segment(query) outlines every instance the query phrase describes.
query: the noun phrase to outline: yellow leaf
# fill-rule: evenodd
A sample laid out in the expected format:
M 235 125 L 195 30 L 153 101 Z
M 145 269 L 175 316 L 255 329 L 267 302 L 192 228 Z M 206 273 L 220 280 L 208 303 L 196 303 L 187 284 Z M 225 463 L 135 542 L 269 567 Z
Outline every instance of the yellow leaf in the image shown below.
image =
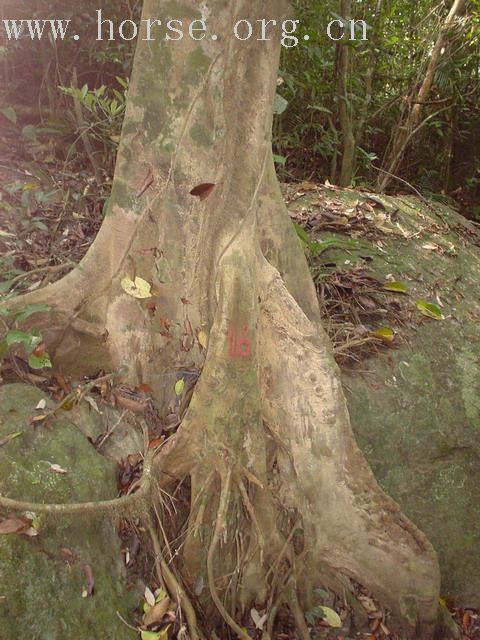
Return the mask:
M 168 640 L 168 631 L 171 625 L 169 625 L 163 630 L 162 630 L 158 639 L 159 640 Z
M 141 633 L 141 640 L 160 640 L 161 636 L 159 632 L 155 632 L 142 630 Z
M 335 611 L 328 607 L 324 606 L 319 606 L 319 610 L 320 608 L 324 617 L 323 620 L 328 623 L 331 627 L 338 628 L 342 628 L 342 622 L 340 616 Z
M 435 304 L 426 302 L 426 301 L 422 299 L 417 301 L 416 306 L 419 311 L 424 315 L 435 320 L 440 320 L 445 319 L 443 315 L 440 308 Z
M 203 331 L 201 331 L 203 330 L 199 331 L 197 336 L 199 344 L 205 349 L 207 348 L 208 340 L 207 334 Z
M 128 275 L 121 280 L 121 284 L 122 288 L 127 294 L 139 299 L 145 299 L 151 297 L 151 285 L 145 280 L 137 276 L 133 281 Z
M 185 386 L 185 382 L 183 378 L 179 380 L 178 380 L 175 385 L 175 392 L 177 396 L 183 395 L 181 394 L 183 393 Z
M 383 288 L 388 291 L 390 291 L 398 293 L 407 293 L 407 286 L 405 283 L 397 281 L 391 281 L 393 282 L 389 282 L 385 283 Z
M 394 340 L 395 336 L 395 333 L 391 328 L 387 327 L 383 327 L 373 332 L 374 336 L 380 339 L 387 344 L 391 344 Z

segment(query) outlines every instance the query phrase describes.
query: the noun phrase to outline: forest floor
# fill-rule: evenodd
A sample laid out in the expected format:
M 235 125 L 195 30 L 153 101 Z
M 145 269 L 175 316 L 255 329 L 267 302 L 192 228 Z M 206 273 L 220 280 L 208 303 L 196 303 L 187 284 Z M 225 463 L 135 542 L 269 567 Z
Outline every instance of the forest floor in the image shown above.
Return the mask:
M 68 163 L 59 161 L 51 143 L 27 142 L 14 132 L 7 132 L 0 141 L 0 295 L 33 290 L 61 277 L 82 259 L 100 227 L 110 182 L 107 175 L 103 186 L 97 188 L 80 158 L 74 157 Z M 284 186 L 284 195 L 309 261 L 322 305 L 325 325 L 333 342 L 336 358 L 340 365 L 351 370 L 374 352 L 392 347 L 390 336 L 375 331 L 375 326 L 401 324 L 410 321 L 388 288 L 369 274 L 367 256 L 360 267 L 343 271 L 322 259 L 322 254 L 333 245 L 333 239 L 312 240 L 312 232 L 342 230 L 345 238 L 339 247 L 348 253 L 350 243 L 362 235 L 374 238 L 383 224 L 385 207 L 377 196 L 367 190 L 358 190 L 358 202 L 354 209 L 345 203 L 332 185 L 301 184 Z M 382 610 L 359 586 L 356 594 L 357 610 L 344 600 L 325 593 L 325 604 L 341 615 L 342 629 L 332 629 L 317 610 L 309 613 L 313 637 L 331 639 L 397 640 L 397 636 L 391 631 L 388 612 Z M 0 375 L 5 381 L 20 380 L 43 386 L 57 402 L 65 398 L 73 383 L 32 370 L 25 361 L 16 357 L 14 363 L 5 358 Z M 446 601 L 459 636 L 467 640 L 480 640 L 480 613 L 463 607 L 458 603 Z M 296 640 L 295 624 L 287 611 L 281 611 L 277 621 L 275 640 Z M 295 207 L 295 201 L 308 193 L 315 194 L 315 207 Z M 249 629 L 254 638 L 262 633 L 254 628 Z M 320 266 L 328 274 L 317 279 Z

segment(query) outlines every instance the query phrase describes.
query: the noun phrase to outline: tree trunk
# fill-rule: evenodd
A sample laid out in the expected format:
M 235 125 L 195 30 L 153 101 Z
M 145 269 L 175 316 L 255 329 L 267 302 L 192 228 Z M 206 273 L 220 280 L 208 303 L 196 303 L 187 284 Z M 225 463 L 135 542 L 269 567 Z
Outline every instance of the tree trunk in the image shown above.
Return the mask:
M 455 22 L 456 17 L 462 13 L 465 7 L 466 0 L 455 0 L 447 16 L 441 26 L 437 39 L 430 55 L 424 78 L 418 89 L 412 89 L 410 95 L 405 97 L 406 108 L 402 113 L 400 120 L 395 129 L 388 147 L 389 151 L 383 162 L 383 167 L 377 181 L 377 190 L 384 192 L 401 163 L 409 143 L 418 129 L 423 107 L 427 101 L 435 76 L 449 33 Z
M 337 82 L 338 112 L 340 125 L 342 136 L 342 157 L 339 181 L 339 185 L 345 187 L 351 184 L 355 168 L 356 152 L 356 144 L 354 131 L 353 110 L 349 93 L 348 86 L 351 69 L 351 48 L 347 41 L 343 39 L 338 42 L 338 71 Z M 351 4 L 350 0 L 340 0 L 339 10 L 342 18 L 346 21 L 351 19 Z
M 272 112 L 280 48 L 278 33 L 269 41 L 239 41 L 231 31 L 236 21 L 247 17 L 254 26 L 261 18 L 282 20 L 288 8 L 282 0 L 209 0 L 202 5 L 211 37 L 196 43 L 187 36 L 177 42 L 139 40 L 108 214 L 92 247 L 80 265 L 63 280 L 19 299 L 16 303 L 45 302 L 53 307 L 41 324 L 56 366 L 69 373 L 86 374 L 128 365 L 127 385 L 149 384 L 162 412 L 176 404 L 172 372 L 192 371 L 200 374 L 180 427 L 155 458 L 152 471 L 160 485 L 188 475 L 191 480 L 191 510 L 179 568 L 184 576 L 203 576 L 208 589 L 202 596 L 204 607 L 218 611 L 241 638 L 249 638 L 233 619 L 256 602 L 268 605 L 270 630 L 279 603 L 288 602 L 304 639 L 309 634 L 300 609 L 310 603 L 314 586 L 325 585 L 341 593 L 349 578 L 363 584 L 389 608 L 410 637 L 431 639 L 436 620 L 440 578 L 435 552 L 426 538 L 401 514 L 397 505 L 381 491 L 354 440 L 338 373 L 326 335 L 320 325 L 318 303 L 306 261 L 280 194 L 271 154 Z M 125 293 L 120 282 L 125 278 L 144 278 L 151 286 L 151 297 L 142 301 Z M 168 19 L 169 2 L 146 0 L 142 19 Z M 176 19 L 202 18 L 196 0 L 175 2 Z M 299 530 L 302 550 L 292 544 L 292 532 Z

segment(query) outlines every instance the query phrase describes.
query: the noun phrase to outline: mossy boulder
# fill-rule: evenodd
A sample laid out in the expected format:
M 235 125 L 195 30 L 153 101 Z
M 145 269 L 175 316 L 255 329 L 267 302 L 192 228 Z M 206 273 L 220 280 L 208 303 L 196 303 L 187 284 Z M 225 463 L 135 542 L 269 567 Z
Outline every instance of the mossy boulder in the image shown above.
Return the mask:
M 416 198 L 382 196 L 377 202 L 364 193 L 321 188 L 296 200 L 290 211 L 313 216 L 318 207 L 319 220 L 329 220 L 346 210 L 345 232 L 314 233 L 315 240 L 355 238 L 358 246 L 338 245 L 315 258 L 315 267 L 324 272 L 333 265 L 338 269 L 347 270 L 361 267 L 382 283 L 392 279 L 406 284 L 407 294 L 391 294 L 398 303 L 399 324 L 393 346 L 361 363 L 357 372 L 345 373 L 344 380 L 351 420 L 358 440 L 380 484 L 399 503 L 405 514 L 427 534 L 438 553 L 442 574 L 442 595 L 454 597 L 461 604 L 480 606 L 480 251 L 480 229 L 445 205 L 433 202 L 428 205 Z M 437 320 L 422 316 L 416 304 L 422 299 L 436 305 L 444 318 Z M 326 207 L 330 217 L 321 218 Z M 358 219 L 363 215 L 366 219 L 365 225 Z
M 0 535 L 0 635 L 5 638 L 28 638 L 32 640 L 64 640 L 69 637 L 78 640 L 128 640 L 136 637 L 135 633 L 121 622 L 115 611 L 129 619 L 139 595 L 127 591 L 119 539 L 112 521 L 101 517 L 54 517 L 47 516 L 35 537 L 16 534 Z M 95 501 L 114 498 L 117 493 L 115 464 L 101 457 L 79 431 L 63 417 L 57 418 L 46 425 L 37 423 L 33 427 L 29 418 L 42 413 L 34 408 L 45 395 L 40 389 L 20 384 L 0 386 L 0 441 L 9 434 L 22 434 L 0 447 L 0 493 L 10 498 L 24 501 L 57 503 Z M 94 577 L 94 594 L 83 598 L 87 583 L 88 566 Z M 3 510 L 1 520 L 10 514 Z M 67 473 L 58 472 L 57 465 Z

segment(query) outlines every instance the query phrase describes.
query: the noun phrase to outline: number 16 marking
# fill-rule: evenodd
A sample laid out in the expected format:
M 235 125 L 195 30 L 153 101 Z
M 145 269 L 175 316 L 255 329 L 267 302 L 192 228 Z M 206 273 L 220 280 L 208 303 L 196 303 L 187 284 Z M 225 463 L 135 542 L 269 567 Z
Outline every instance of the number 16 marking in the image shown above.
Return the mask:
M 231 328 L 228 333 L 229 349 L 229 357 L 232 359 L 240 357 L 247 357 L 251 355 L 252 347 L 248 334 L 249 327 L 246 324 L 240 331 L 238 336 L 236 329 Z

